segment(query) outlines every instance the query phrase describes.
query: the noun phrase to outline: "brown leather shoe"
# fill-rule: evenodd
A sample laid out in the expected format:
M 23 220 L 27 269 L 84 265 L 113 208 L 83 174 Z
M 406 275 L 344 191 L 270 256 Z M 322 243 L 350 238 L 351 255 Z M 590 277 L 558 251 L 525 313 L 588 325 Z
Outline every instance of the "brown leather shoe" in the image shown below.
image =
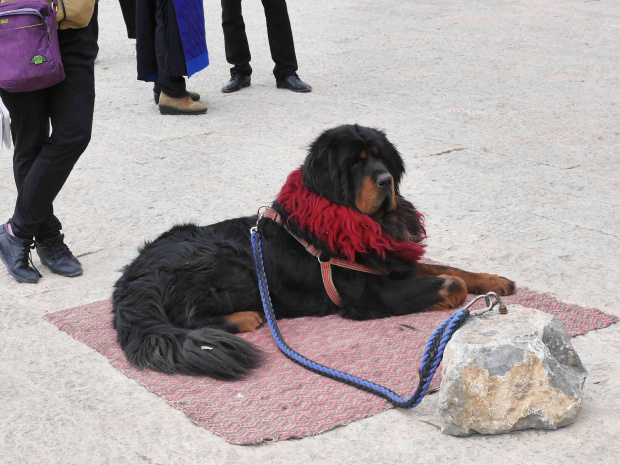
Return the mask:
M 201 96 L 197 93 L 192 91 L 187 91 L 189 97 L 194 101 L 199 101 Z M 159 104 L 160 94 L 160 92 L 154 92 L 154 100 L 155 104 Z
M 159 110 L 162 115 L 192 115 L 205 114 L 208 108 L 205 103 L 193 101 L 189 96 L 180 98 L 173 98 L 161 92 L 159 103 Z

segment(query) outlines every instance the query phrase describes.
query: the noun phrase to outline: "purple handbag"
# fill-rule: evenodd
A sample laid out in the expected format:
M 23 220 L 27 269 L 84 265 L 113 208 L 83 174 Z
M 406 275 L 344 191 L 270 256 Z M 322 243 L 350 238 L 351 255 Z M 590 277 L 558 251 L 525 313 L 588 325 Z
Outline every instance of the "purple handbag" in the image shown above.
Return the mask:
M 52 86 L 64 80 L 65 76 L 59 48 L 56 23 L 56 11 L 46 2 L 42 0 L 18 0 L 0 4 L 0 88 L 10 92 L 25 92 L 37 90 Z M 53 0 L 56 7 L 59 0 Z

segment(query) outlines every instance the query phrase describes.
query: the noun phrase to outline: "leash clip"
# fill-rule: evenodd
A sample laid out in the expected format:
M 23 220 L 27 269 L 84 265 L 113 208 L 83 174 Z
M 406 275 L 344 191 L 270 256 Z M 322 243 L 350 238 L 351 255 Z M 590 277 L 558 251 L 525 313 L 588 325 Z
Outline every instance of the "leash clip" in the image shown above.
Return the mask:
M 259 207 L 257 211 L 257 218 L 256 225 L 249 229 L 251 233 L 256 233 L 258 228 L 258 225 L 260 221 L 263 217 L 267 208 L 269 208 L 268 207 L 264 205 L 260 207 Z
M 480 316 L 486 313 L 491 311 L 498 305 L 499 305 L 498 309 L 500 314 L 505 314 L 509 312 L 506 306 L 496 292 L 490 292 L 489 293 L 475 297 L 471 302 L 464 307 L 467 311 L 473 304 L 482 299 L 484 299 L 487 306 L 484 308 L 471 312 L 470 315 L 475 316 Z M 496 300 L 493 303 L 493 297 Z

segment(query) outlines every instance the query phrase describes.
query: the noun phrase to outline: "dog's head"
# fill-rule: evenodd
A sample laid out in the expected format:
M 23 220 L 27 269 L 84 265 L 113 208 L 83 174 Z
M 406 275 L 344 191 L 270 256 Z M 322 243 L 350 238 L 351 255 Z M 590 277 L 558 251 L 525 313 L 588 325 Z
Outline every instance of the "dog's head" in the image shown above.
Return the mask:
M 356 125 L 344 125 L 323 132 L 310 147 L 309 153 L 301 168 L 290 173 L 273 206 L 292 233 L 317 247 L 323 254 L 340 256 L 350 261 L 356 261 L 372 268 L 388 267 L 393 272 L 410 271 L 423 254 L 425 233 L 422 218 L 413 205 L 399 194 L 399 185 L 405 170 L 403 160 L 396 149 L 381 131 Z
M 343 125 L 323 132 L 310 147 L 309 153 L 302 167 L 303 180 L 306 186 L 334 202 L 353 208 L 371 217 L 380 218 L 386 213 L 396 210 L 398 190 L 401 178 L 405 170 L 403 160 L 395 147 L 380 130 L 353 125 Z

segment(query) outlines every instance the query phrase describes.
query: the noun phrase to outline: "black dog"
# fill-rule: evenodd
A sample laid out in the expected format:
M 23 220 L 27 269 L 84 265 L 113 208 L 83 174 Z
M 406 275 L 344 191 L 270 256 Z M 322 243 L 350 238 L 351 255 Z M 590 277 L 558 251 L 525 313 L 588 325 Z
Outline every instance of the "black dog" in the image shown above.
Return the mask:
M 414 206 L 399 195 L 399 184 L 404 171 L 404 164 L 398 152 L 381 131 L 354 125 L 345 125 L 326 131 L 312 144 L 301 169 L 292 173 L 272 207 L 283 224 L 266 217 L 259 221 L 266 272 L 277 318 L 320 316 L 337 313 L 346 318 L 362 320 L 407 314 L 420 311 L 452 308 L 462 303 L 468 293 L 496 292 L 500 295 L 512 294 L 515 287 L 512 281 L 499 276 L 419 263 L 425 234 L 421 218 Z M 242 376 L 260 361 L 260 353 L 255 347 L 231 333 L 255 331 L 264 321 L 250 239 L 250 228 L 257 224 L 257 216 L 233 219 L 205 227 L 188 224 L 177 226 L 144 246 L 116 284 L 113 299 L 114 325 L 118 333 L 118 339 L 129 361 L 137 366 L 169 373 L 201 374 L 220 379 L 232 379 Z M 344 259 L 374 270 L 377 274 L 334 266 L 328 268 L 331 276 L 323 278 L 317 252 L 323 265 L 331 259 Z M 309 243 L 313 255 L 299 241 Z

